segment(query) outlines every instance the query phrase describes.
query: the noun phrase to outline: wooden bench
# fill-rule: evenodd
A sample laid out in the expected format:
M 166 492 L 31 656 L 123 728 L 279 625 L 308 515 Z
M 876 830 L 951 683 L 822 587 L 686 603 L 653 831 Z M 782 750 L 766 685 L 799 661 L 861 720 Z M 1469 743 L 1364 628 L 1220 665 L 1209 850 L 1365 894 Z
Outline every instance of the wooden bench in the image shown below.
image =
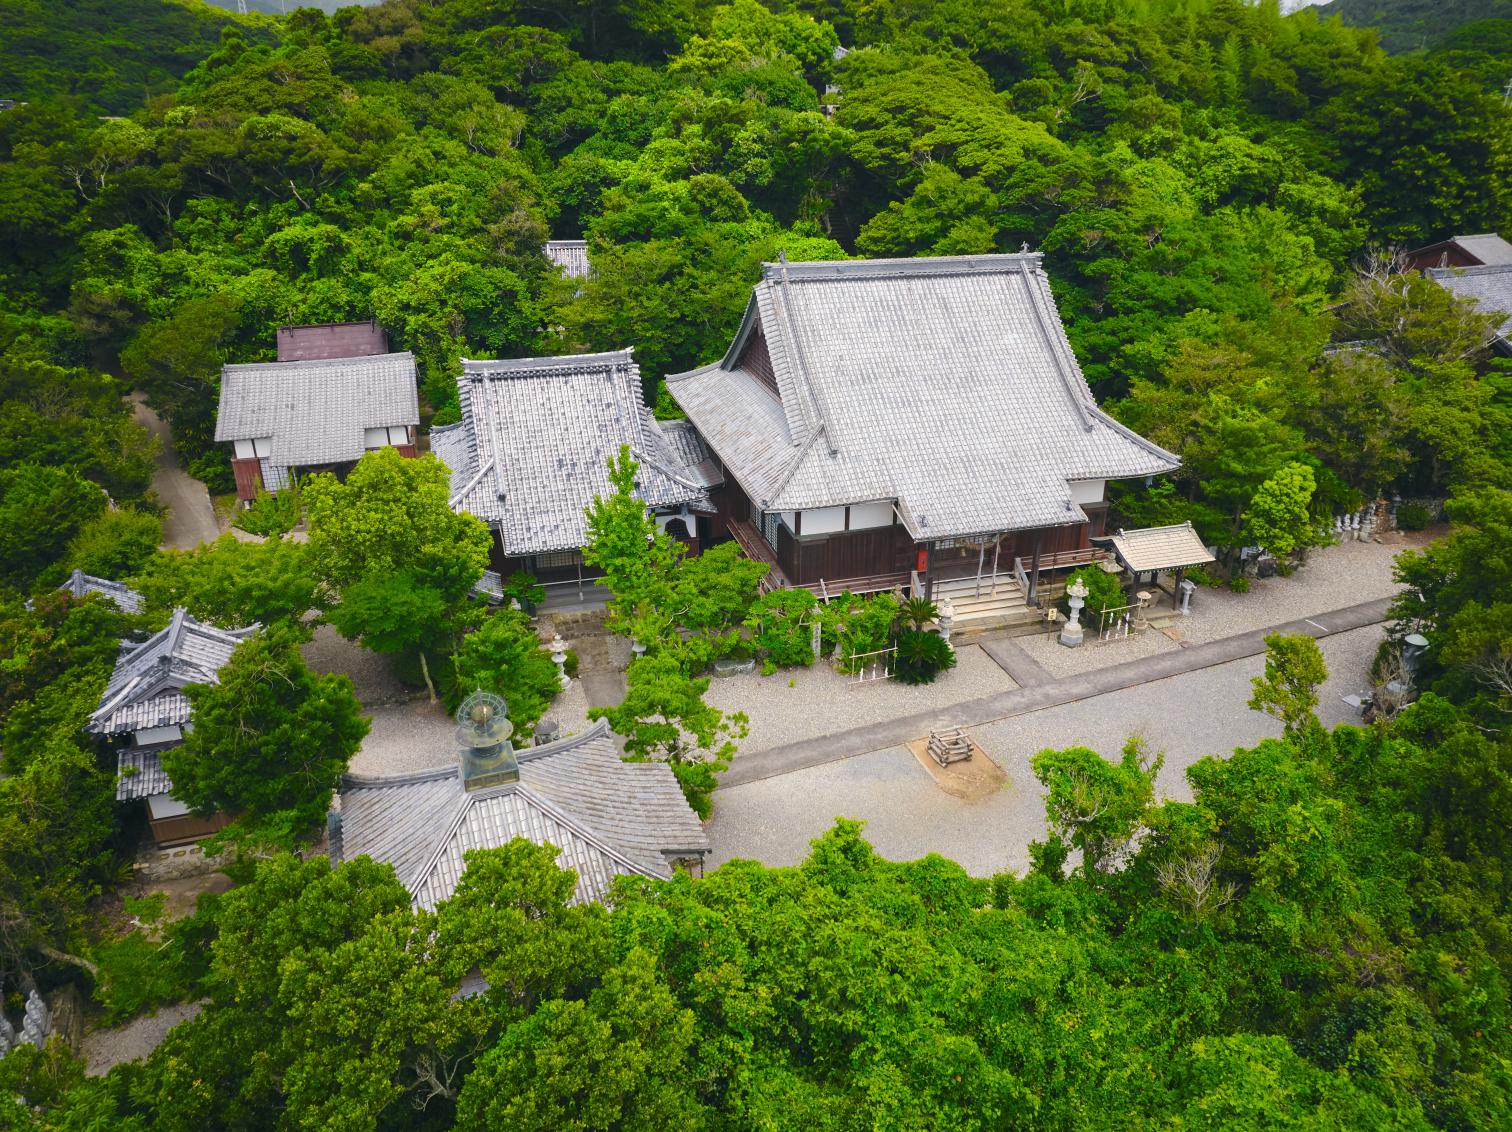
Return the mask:
M 930 756 L 943 767 L 955 762 L 972 759 L 973 748 L 970 740 L 960 728 L 949 728 L 930 731 L 927 749 Z

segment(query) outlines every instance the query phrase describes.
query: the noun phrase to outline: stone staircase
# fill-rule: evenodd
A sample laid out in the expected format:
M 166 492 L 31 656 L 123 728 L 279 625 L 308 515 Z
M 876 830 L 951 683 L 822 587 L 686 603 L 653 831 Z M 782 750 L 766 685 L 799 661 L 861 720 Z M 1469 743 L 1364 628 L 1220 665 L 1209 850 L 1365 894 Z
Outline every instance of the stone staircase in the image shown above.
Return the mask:
M 984 577 L 979 586 L 976 578 L 936 580 L 932 595 L 936 603 L 948 597 L 953 608 L 954 618 L 951 639 L 968 640 L 985 633 L 1004 630 L 1034 633 L 1043 627 L 1043 609 L 1027 606 L 1023 590 L 1013 578 L 999 575 L 996 580 Z

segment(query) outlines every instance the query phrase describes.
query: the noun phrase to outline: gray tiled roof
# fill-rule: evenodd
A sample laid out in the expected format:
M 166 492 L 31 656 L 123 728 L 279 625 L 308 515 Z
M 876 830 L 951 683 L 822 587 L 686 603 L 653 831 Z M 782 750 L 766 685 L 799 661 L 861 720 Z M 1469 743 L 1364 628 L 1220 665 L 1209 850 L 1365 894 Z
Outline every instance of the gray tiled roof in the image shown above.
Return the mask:
M 143 599 L 140 594 L 121 583 L 86 574 L 81 570 L 75 568 L 67 581 L 59 589 L 81 598 L 91 594 L 98 594 L 115 603 L 124 613 L 136 613 L 140 611 Z
M 1130 530 L 1121 530 L 1109 537 L 1118 557 L 1131 572 L 1142 573 L 1201 565 L 1215 560 L 1191 524 L 1187 522 L 1182 524 Z
M 1485 313 L 1500 313 L 1503 317 L 1497 333 L 1503 341 L 1512 340 L 1512 264 L 1461 268 L 1437 268 L 1428 270 L 1426 274 L 1459 298 L 1473 301 Z
M 544 253 L 551 262 L 562 269 L 563 275 L 568 278 L 587 278 L 591 273 L 586 240 L 553 240 L 547 242 L 544 248 Z
M 184 722 L 190 718 L 189 703 L 180 690 L 189 683 L 213 683 L 237 645 L 256 630 L 256 626 L 228 631 L 196 621 L 181 608 L 175 610 L 170 624 L 145 642 L 122 652 L 98 706 L 85 729 L 94 734 L 113 735 Z
M 419 416 L 414 356 L 405 352 L 362 357 L 233 365 L 223 367 L 215 440 L 228 441 L 272 437 L 269 464 L 282 468 L 359 460 L 365 450 L 365 428 L 419 424 Z
M 1072 501 L 1068 481 L 1161 474 L 1178 467 L 1177 458 L 1114 421 L 1097 407 L 1064 334 L 1039 254 L 764 265 L 740 332 L 723 361 L 668 379 L 668 388 L 729 472 L 763 510 L 780 511 L 894 499 L 910 531 L 920 540 L 1083 522 L 1086 515 Z M 764 337 L 777 394 L 741 358 L 758 328 Z
M 1450 242 L 1457 245 L 1482 265 L 1495 266 L 1512 265 L 1512 244 L 1495 233 L 1478 234 L 1454 237 Z
M 118 775 L 116 798 L 119 802 L 165 794 L 171 790 L 172 784 L 162 765 L 161 756 L 163 748 L 140 749 L 122 748 L 118 755 Z
M 343 860 L 363 855 L 391 864 L 420 907 L 433 908 L 452 894 L 463 870 L 466 850 L 496 847 L 518 837 L 561 849 L 559 863 L 579 873 L 574 902 L 600 901 L 616 875 L 671 876 L 669 859 L 701 855 L 709 849 L 707 837 L 668 768 L 658 763 L 623 763 L 606 724 L 601 721 L 582 734 L 518 752 L 520 782 L 467 793 L 463 790 L 457 765 L 406 775 L 376 777 L 347 775 L 340 794 L 339 835 L 333 839 L 333 853 Z
M 551 358 L 464 362 L 459 384 L 461 423 L 431 431 L 432 451 L 451 469 L 452 507 L 472 513 L 499 530 L 504 554 L 513 556 L 576 549 L 587 541 L 585 510 L 596 495 L 609 494 L 607 462 L 626 443 L 639 464 L 640 497 L 652 508 L 706 503 L 702 474 L 681 465 L 681 457 L 642 401 L 639 373 L 629 350 Z

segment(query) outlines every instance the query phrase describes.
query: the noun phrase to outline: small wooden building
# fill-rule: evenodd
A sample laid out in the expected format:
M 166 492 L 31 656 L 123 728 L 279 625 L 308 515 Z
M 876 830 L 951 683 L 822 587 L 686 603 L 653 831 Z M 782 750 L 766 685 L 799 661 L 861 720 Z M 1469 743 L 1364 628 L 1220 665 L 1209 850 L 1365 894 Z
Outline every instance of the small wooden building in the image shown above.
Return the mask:
M 640 375 L 630 351 L 515 360 L 465 361 L 459 383 L 460 423 L 431 430 L 432 451 L 451 469 L 452 507 L 479 516 L 496 534 L 492 568 L 502 575 L 523 569 L 547 584 L 589 578 L 580 552 L 587 540 L 586 509 L 596 496 L 610 493 L 607 463 L 626 444 L 640 465 L 638 492 L 665 531 L 697 550 L 712 509 L 707 493 L 717 473 L 693 431 L 680 422 L 668 426 L 655 420 L 642 401 Z
M 722 525 L 751 555 L 771 562 L 776 584 L 807 586 L 824 594 L 900 587 L 940 597 L 943 583 L 965 583 L 978 598 L 986 587 L 1009 604 L 1033 601 L 1040 571 L 1090 562 L 1101 555 L 1088 540 L 1104 532 L 1107 480 L 1165 474 L 1179 466 L 1176 457 L 1117 423 L 1097 406 L 1067 341 L 1039 254 L 765 264 L 738 333 L 721 361 L 668 379 L 668 388 L 716 458 L 724 481 L 712 493 Z
M 207 819 L 194 816 L 172 793 L 172 784 L 162 765 L 162 753 L 181 743 L 191 717 L 190 703 L 181 690 L 189 683 L 213 683 L 234 650 L 256 627 L 227 631 L 198 621 L 178 608 L 167 627 L 139 645 L 125 645 L 96 711 L 91 715 L 86 731 L 109 738 L 117 747 L 118 767 L 117 801 L 144 801 L 153 838 L 160 847 L 198 840 L 225 826 L 229 818 L 221 813 Z
M 1512 265 L 1512 244 L 1495 233 L 1486 233 L 1466 236 L 1457 236 L 1403 253 L 1405 264 L 1411 270 L 1425 271 L 1435 268 L 1455 268 Z
M 279 328 L 279 362 L 223 366 L 215 439 L 233 444 L 232 465 L 239 500 L 250 500 L 262 489 L 273 493 L 288 487 L 295 469 L 341 469 L 355 462 L 366 452 L 391 445 L 407 456 L 415 456 L 419 415 L 415 362 L 412 353 L 388 353 L 386 334 L 374 322 Z

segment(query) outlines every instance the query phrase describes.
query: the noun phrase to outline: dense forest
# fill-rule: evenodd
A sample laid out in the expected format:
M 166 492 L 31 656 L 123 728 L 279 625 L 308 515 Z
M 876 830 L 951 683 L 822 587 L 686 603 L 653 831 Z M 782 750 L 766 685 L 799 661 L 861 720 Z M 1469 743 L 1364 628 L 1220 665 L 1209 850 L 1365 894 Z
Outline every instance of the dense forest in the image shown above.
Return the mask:
M 174 998 L 208 1003 L 147 1060 L 89 1080 L 69 1057 L 21 1050 L 0 1061 L 0 1086 L 25 1098 L 0 1123 L 25 1128 L 443 1128 L 1506 1127 L 1511 1109 L 1512 676 L 1512 370 L 1487 347 L 1494 320 L 1398 266 L 1392 252 L 1459 233 L 1512 231 L 1512 21 L 1487 20 L 1395 57 L 1367 30 L 1266 0 L 732 0 L 406 0 L 272 19 L 152 0 L 61 5 L 29 1 L 0 9 L 0 192 L 0 714 L 0 971 L 56 983 L 101 971 L 95 900 L 118 882 L 127 838 L 113 809 L 113 766 L 79 736 L 124 636 L 148 620 L 39 594 L 77 567 L 267 619 L 292 545 L 223 554 L 224 578 L 193 580 L 190 558 L 158 560 L 152 444 L 122 397 L 136 390 L 169 421 L 183 462 L 217 494 L 230 489 L 226 452 L 211 443 L 220 366 L 272 358 L 278 325 L 376 317 L 419 361 L 427 420 L 454 421 L 457 359 L 634 347 L 656 410 L 674 413 L 660 380 L 723 352 L 763 261 L 1041 250 L 1080 363 L 1109 411 L 1184 460 L 1171 484 L 1137 485 L 1114 504 L 1130 523 L 1194 522 L 1208 543 L 1235 549 L 1249 537 L 1255 502 L 1307 472 L 1309 523 L 1386 494 L 1449 500 L 1449 539 L 1404 560 L 1393 634 L 1426 633 L 1422 700 L 1393 720 L 1326 733 L 1311 715 L 1316 676 L 1279 669 L 1256 703 L 1286 720 L 1286 737 L 1198 765 L 1190 804 L 1155 799 L 1152 754 L 1134 744 L 1114 763 L 1077 748 L 1041 756 L 1051 827 L 1029 876 L 974 879 L 946 860 L 885 863 L 843 822 L 794 870 L 736 863 L 700 879 L 622 885 L 611 909 L 568 906 L 572 884 L 545 853 L 519 844 L 475 856 L 458 895 L 434 913 L 415 912 L 388 867 L 277 855 L 237 873 L 238 887 L 173 927 L 159 951 L 114 956 L 131 985 L 95 988 L 121 1017 Z M 588 239 L 592 278 L 564 281 L 541 251 L 548 237 Z M 475 968 L 491 990 L 455 997 Z
M 1419 51 L 1439 43 L 1450 33 L 1467 24 L 1490 20 L 1502 21 L 1512 18 L 1512 4 L 1505 0 L 1332 0 L 1318 9 L 1323 17 L 1337 16 L 1349 25 L 1377 29 L 1383 48 L 1393 52 Z

